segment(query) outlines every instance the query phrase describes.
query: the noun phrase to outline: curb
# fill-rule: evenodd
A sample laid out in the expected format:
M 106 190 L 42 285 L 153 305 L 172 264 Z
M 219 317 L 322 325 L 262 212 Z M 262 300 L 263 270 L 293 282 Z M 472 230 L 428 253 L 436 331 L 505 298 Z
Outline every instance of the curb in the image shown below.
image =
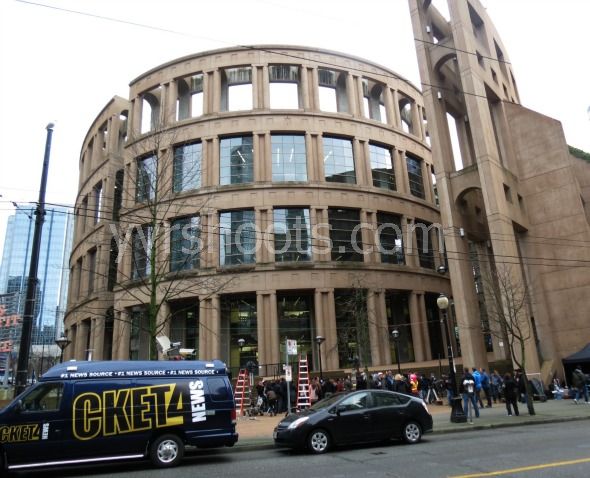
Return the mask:
M 461 433 L 465 432 L 483 430 L 524 426 L 525 425 L 536 425 L 567 422 L 585 420 L 590 420 L 590 416 L 571 416 L 573 417 L 550 418 L 546 418 L 527 420 L 520 422 L 516 421 L 503 423 L 490 423 L 478 425 L 471 425 L 467 423 L 465 427 L 443 428 L 439 428 L 434 430 L 426 435 L 437 435 Z M 253 438 L 251 439 L 245 439 L 241 444 L 239 440 L 231 451 L 241 452 L 257 450 L 279 449 L 271 439 L 263 438 Z

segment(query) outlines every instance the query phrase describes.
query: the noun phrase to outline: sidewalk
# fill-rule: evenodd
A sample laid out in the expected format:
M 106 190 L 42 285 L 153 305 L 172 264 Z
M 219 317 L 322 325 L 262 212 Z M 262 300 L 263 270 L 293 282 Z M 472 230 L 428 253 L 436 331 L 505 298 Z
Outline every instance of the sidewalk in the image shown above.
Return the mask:
M 518 404 L 521 416 L 507 416 L 505 404 L 494 404 L 492 408 L 485 408 L 480 411 L 480 418 L 473 418 L 474 423 L 450 423 L 450 407 L 438 405 L 430 405 L 429 410 L 433 417 L 433 433 L 437 434 L 450 433 L 506 427 L 572 421 L 590 419 L 590 406 L 581 401 L 577 406 L 573 400 L 567 400 L 552 400 L 534 403 L 535 415 L 531 417 L 527 412 L 526 404 Z M 283 414 L 273 417 L 266 416 L 250 417 L 238 417 L 237 428 L 240 437 L 235 447 L 247 449 L 253 447 L 274 447 L 272 436 L 273 429 L 284 416 Z

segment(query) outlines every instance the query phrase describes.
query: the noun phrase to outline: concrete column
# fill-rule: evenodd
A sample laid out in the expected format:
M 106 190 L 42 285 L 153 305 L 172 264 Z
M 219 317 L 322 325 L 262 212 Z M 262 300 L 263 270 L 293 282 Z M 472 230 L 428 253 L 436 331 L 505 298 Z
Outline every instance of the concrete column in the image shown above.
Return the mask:
M 307 67 L 303 66 L 299 69 L 300 73 L 300 85 L 301 105 L 305 112 L 311 108 L 312 100 L 313 102 L 312 93 L 310 89 L 309 71 Z
M 142 100 L 141 95 L 131 100 L 131 107 L 129 113 L 130 117 L 128 122 L 129 126 L 128 136 L 132 138 L 139 136 L 141 132 L 141 126 L 142 104 Z
M 219 225 L 219 214 L 217 210 L 208 210 L 202 212 L 201 217 L 206 215 L 207 219 L 207 226 L 208 226 L 203 235 L 204 247 L 204 255 L 206 258 L 207 267 L 214 268 L 220 266 L 220 255 L 219 251 L 220 245 L 220 237 L 221 231 Z
M 401 120 L 399 108 L 399 98 L 398 91 L 394 89 L 392 92 L 393 113 L 394 113 L 393 119 L 393 123 L 392 124 L 394 128 L 401 129 Z
M 358 138 L 354 138 L 352 142 L 353 152 L 353 157 L 355 165 L 356 184 L 361 185 L 369 185 L 367 176 L 366 163 L 366 156 L 364 155 L 363 146 L 364 140 L 362 143 Z
M 335 370 L 339 368 L 337 328 L 335 312 L 334 289 L 329 288 L 325 289 L 316 289 L 314 295 L 314 299 L 316 319 L 316 328 L 318 335 L 322 335 L 326 339 L 321 348 L 322 367 L 324 371 L 331 370 Z
M 162 106 L 163 110 L 164 123 L 168 125 L 173 124 L 176 120 L 176 114 L 178 94 L 177 82 L 174 80 L 170 82 L 162 85 L 163 94 L 162 96 L 164 101 Z
M 411 104 L 411 110 L 412 124 L 411 133 L 415 136 L 421 139 L 421 124 L 422 122 L 419 116 L 419 107 L 413 99 L 410 104 Z
M 396 181 L 396 185 L 398 192 L 404 194 L 408 194 L 410 193 L 408 172 L 406 159 L 405 156 L 405 151 L 401 150 L 397 150 L 393 153 L 395 154 L 394 161 L 395 159 Z
M 311 91 L 310 99 L 312 99 L 311 106 L 310 104 L 312 110 L 316 111 L 320 110 L 319 89 L 319 82 L 318 71 L 317 67 L 313 67 L 307 70 L 311 77 L 310 85 Z
M 402 216 L 402 231 L 405 233 L 403 241 L 404 242 L 406 265 L 413 267 L 419 267 L 419 260 L 416 233 L 414 229 L 415 218 L 407 216 Z
M 273 217 L 269 217 L 273 212 L 266 207 L 255 207 L 255 222 L 257 231 L 256 236 L 256 263 L 263 264 L 274 262 L 274 254 L 271 254 L 271 251 L 274 251 L 274 235 L 267 233 Z
M 424 342 L 424 348 L 425 360 L 432 360 L 431 346 L 429 333 L 427 321 L 427 317 L 425 303 L 425 292 L 420 292 L 418 296 L 419 302 L 418 304 L 420 317 L 420 324 L 423 338 Z
M 105 316 L 100 316 L 92 320 L 91 335 L 91 346 L 93 350 L 93 360 L 108 360 L 112 357 L 104 357 L 104 345 L 105 323 Z
M 362 166 L 365 174 L 366 180 L 365 184 L 370 187 L 373 187 L 373 182 L 371 161 L 370 152 L 370 145 L 368 140 L 361 140 L 360 143 L 361 154 L 359 158 L 359 167 Z
M 424 348 L 424 343 L 421 330 L 420 321 L 421 319 L 418 304 L 418 295 L 415 291 L 411 291 L 409 298 L 409 307 L 411 327 L 413 347 L 416 362 L 421 362 L 426 360 L 426 356 Z
M 210 296 L 199 296 L 199 359 L 204 360 L 208 360 L 220 357 L 221 325 L 220 299 L 218 295 Z
M 257 310 L 259 358 L 259 363 L 264 365 L 281 363 L 283 359 L 281 356 L 279 343 L 282 339 L 279 335 L 277 303 L 276 291 L 257 291 Z
M 320 180 L 317 171 L 316 163 L 318 162 L 318 158 L 314 152 L 314 139 L 310 133 L 306 131 L 305 136 L 306 160 L 307 176 L 307 180 L 311 183 L 316 182 Z
M 210 105 L 210 109 L 209 113 L 216 113 L 220 112 L 221 96 L 221 72 L 217 69 L 209 73 L 209 78 L 210 84 L 211 96 L 209 100 Z
M 313 206 L 310 212 L 310 218 L 312 230 L 312 254 L 314 262 L 325 262 L 331 260 L 330 235 L 328 217 L 328 208 Z
M 351 115 L 355 117 L 359 116 L 358 106 L 358 102 L 356 96 L 355 78 L 353 76 L 350 72 L 346 72 L 346 89 L 348 105 L 348 111 Z
M 425 200 L 428 202 L 433 204 L 434 202 L 432 187 L 432 181 L 430 171 L 428 165 L 423 159 L 420 163 L 421 163 L 421 167 L 423 182 L 423 186 L 425 194 Z
M 359 240 L 362 240 L 362 244 L 358 244 L 358 246 L 363 252 L 363 261 L 366 263 L 374 262 L 374 252 L 376 248 L 376 245 L 374 241 L 375 231 L 374 221 L 375 212 L 370 210 L 360 209 L 360 221 L 362 229 L 356 236 L 357 244 Z
M 387 365 L 391 363 L 391 359 L 387 321 L 386 317 L 384 313 L 385 309 L 385 303 L 383 290 L 375 290 L 369 289 L 367 297 L 367 305 L 369 333 L 372 355 L 372 366 L 383 365 Z
M 169 302 L 163 301 L 160 306 L 157 316 L 157 323 L 158 335 L 164 335 L 168 337 L 170 336 L 170 318 L 171 314 Z M 167 359 L 167 356 L 162 354 L 158 351 L 158 360 L 162 360 Z M 186 344 L 182 344 L 183 347 Z
M 76 360 L 86 360 L 87 354 L 88 335 L 90 331 L 89 325 L 87 320 L 83 320 L 78 323 L 76 333 L 76 339 L 75 356 Z
M 384 86 L 383 93 L 386 112 L 387 118 L 387 124 L 394 127 L 396 126 L 396 117 L 394 105 L 393 100 L 393 96 L 391 88 L 387 86 Z
M 268 66 L 264 66 L 260 68 L 259 81 L 259 86 L 258 90 L 260 95 L 258 108 L 269 109 L 270 107 L 270 88 L 269 73 Z

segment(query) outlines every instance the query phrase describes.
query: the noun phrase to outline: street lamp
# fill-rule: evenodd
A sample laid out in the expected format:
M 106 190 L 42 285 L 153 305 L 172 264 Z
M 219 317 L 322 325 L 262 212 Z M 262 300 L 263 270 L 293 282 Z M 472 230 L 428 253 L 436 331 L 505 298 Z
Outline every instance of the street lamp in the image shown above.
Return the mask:
M 452 407 L 451 414 L 451 422 L 461 423 L 462 422 L 466 422 L 466 417 L 463 411 L 460 397 L 458 396 L 455 366 L 451 341 L 448 325 L 447 315 L 447 311 L 449 304 L 449 299 L 445 294 L 441 293 L 437 299 L 437 305 L 441 312 L 442 317 L 441 322 L 445 331 L 447 346 L 447 353 L 449 364 L 449 378 L 451 385 L 451 403 Z
M 237 342 L 238 342 L 239 347 L 240 351 L 239 362 L 239 366 L 241 369 L 241 357 L 243 348 L 245 344 L 245 339 L 241 338 L 239 338 Z
M 317 343 L 318 347 L 318 358 L 319 362 L 320 380 L 323 381 L 322 367 L 321 356 L 321 344 L 325 341 L 325 337 L 319 335 L 315 337 L 315 342 Z
M 60 349 L 60 363 L 64 362 L 63 361 L 63 356 L 65 348 L 72 342 L 62 333 L 62 334 L 59 338 L 55 339 L 55 343 Z
M 399 332 L 397 329 L 393 329 L 391 333 L 394 341 L 395 351 L 397 364 L 398 374 L 402 375 L 401 374 L 400 358 L 399 353 L 399 343 L 398 345 L 399 337 Z

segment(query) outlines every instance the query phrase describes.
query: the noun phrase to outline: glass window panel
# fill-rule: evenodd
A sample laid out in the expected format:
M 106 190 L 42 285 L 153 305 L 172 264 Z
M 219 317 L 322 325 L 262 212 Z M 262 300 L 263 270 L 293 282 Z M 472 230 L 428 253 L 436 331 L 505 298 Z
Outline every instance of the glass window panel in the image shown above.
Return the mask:
M 253 140 L 251 136 L 239 137 L 225 138 L 220 141 L 220 185 L 248 183 L 253 181 Z
M 137 160 L 136 196 L 136 202 L 144 202 L 155 199 L 157 174 L 157 160 L 155 155 L 153 155 L 148 157 Z
M 150 272 L 150 253 L 152 246 L 152 228 L 149 226 L 143 226 L 134 230 L 132 236 L 132 279 L 138 279 L 143 278 L 148 276 Z
M 306 169 L 307 165 L 304 137 L 291 135 L 272 135 L 271 141 L 272 153 L 272 178 L 273 182 L 291 181 L 307 181 L 307 173 Z
M 387 213 L 377 212 L 378 234 L 378 238 L 380 246 L 381 258 L 381 263 L 399 264 L 401 265 L 405 264 L 403 245 L 403 235 L 401 225 L 401 217 L 397 215 Z
M 236 211 L 224 212 L 220 214 L 220 264 L 223 266 L 255 263 L 256 236 L 255 221 L 255 215 L 253 210 L 242 210 Z
M 173 186 L 174 192 L 179 192 L 197 189 L 201 187 L 202 146 L 200 142 L 176 147 L 174 151 L 173 174 Z
M 363 251 L 361 232 L 358 226 L 360 225 L 360 211 L 352 209 L 329 209 L 328 214 L 330 229 L 330 237 L 332 244 L 331 255 L 332 261 L 353 261 L 362 262 L 363 258 L 362 249 Z
M 338 112 L 337 102 L 337 98 L 336 89 L 332 87 L 319 86 L 319 94 L 320 110 L 327 112 Z
M 352 145 L 352 141 L 347 139 L 328 137 L 323 138 L 325 178 L 327 182 L 356 183 L 356 178 L 354 164 Z
M 396 190 L 395 174 L 394 171 L 392 153 L 390 149 L 371 144 L 369 147 L 373 182 L 373 186 L 380 188 L 391 190 Z
M 420 266 L 426 268 L 433 269 L 435 268 L 434 257 L 434 252 L 431 231 L 432 224 L 417 220 L 414 226 L 414 233 L 416 236 L 417 249 Z
M 197 216 L 174 220 L 171 224 L 170 257 L 170 270 L 175 271 L 195 269 L 199 267 L 200 251 L 200 218 Z
M 270 91 L 270 105 L 271 109 L 299 109 L 298 84 L 296 83 L 282 83 L 270 83 L 269 87 Z
M 307 261 L 311 260 L 311 245 L 310 226 L 309 209 L 297 208 L 291 208 L 287 209 L 276 209 L 273 211 L 274 217 L 274 235 L 275 257 L 275 262 L 303 261 Z
M 409 155 L 406 155 L 406 159 L 410 189 L 411 194 L 419 198 L 425 199 L 425 196 L 422 169 L 421 165 L 422 161 Z

